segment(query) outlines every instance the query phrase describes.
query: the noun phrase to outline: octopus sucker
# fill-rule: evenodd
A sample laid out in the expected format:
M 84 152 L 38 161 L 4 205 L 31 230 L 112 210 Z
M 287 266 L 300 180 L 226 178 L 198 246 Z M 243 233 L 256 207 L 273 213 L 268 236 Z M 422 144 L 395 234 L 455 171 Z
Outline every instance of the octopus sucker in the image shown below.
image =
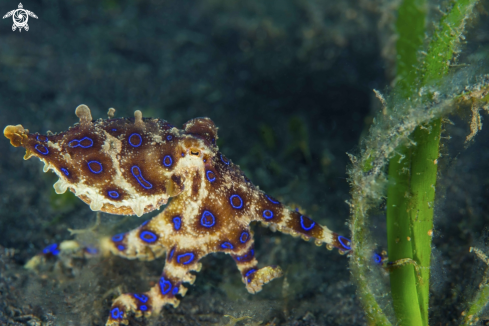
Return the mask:
M 202 266 L 199 260 L 212 252 L 226 252 L 234 259 L 247 290 L 252 294 L 262 290 L 263 285 L 284 274 L 279 266 L 258 267 L 254 246 L 254 236 L 249 223 L 258 222 L 272 230 L 311 240 L 317 245 L 325 244 L 328 249 L 336 247 L 342 254 L 352 249 L 350 241 L 322 226 L 309 217 L 289 208 L 251 183 L 238 166 L 220 152 L 216 144 L 218 129 L 210 118 L 195 118 L 184 124 L 180 130 L 163 120 L 144 118 L 141 111 L 137 110 L 132 118 L 114 118 L 114 109 L 109 110 L 108 119 L 93 120 L 90 109 L 84 104 L 74 110 L 80 122 L 61 133 L 43 135 L 31 133 L 21 125 L 5 127 L 4 134 L 15 148 L 21 146 L 26 149 L 25 159 L 35 156 L 45 163 L 44 171 L 53 170 L 60 179 L 53 185 L 58 195 L 69 189 L 93 210 L 119 215 L 143 215 L 168 204 L 162 212 L 131 231 L 100 239 L 99 250 L 129 259 L 152 260 L 165 256 L 165 266 L 157 283 L 146 292 L 122 294 L 113 301 L 106 325 L 127 324 L 130 313 L 140 318 L 159 313 L 164 305 L 177 306 L 188 290 L 182 283 L 194 284 L 196 276 L 190 272 L 199 272 Z

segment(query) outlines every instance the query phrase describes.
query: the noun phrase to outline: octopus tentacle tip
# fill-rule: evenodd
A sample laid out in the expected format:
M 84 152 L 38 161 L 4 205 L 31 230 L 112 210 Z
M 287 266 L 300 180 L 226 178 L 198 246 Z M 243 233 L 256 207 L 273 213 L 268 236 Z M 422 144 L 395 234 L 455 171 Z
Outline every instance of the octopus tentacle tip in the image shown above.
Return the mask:
M 4 130 L 4 136 L 9 139 L 11 144 L 15 147 L 17 147 L 22 146 L 24 141 L 27 137 L 28 130 L 25 130 L 21 124 L 15 126 L 13 125 L 8 125 Z
M 78 106 L 75 111 L 76 116 L 80 119 L 80 124 L 82 124 L 82 125 L 90 123 L 93 119 L 92 118 L 91 112 L 88 106 L 84 104 L 82 104 Z

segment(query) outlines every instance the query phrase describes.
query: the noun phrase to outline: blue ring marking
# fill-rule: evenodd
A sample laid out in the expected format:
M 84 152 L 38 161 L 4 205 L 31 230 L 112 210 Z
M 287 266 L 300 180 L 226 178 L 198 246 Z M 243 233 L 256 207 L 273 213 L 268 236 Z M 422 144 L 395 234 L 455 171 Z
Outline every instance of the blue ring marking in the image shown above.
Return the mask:
M 245 231 L 241 234 L 239 241 L 240 240 L 241 243 L 245 243 L 249 240 L 250 236 L 249 232 Z
M 262 216 L 266 219 L 272 219 L 274 217 L 274 213 L 270 210 L 264 210 L 262 214 Z
M 185 155 L 185 153 L 181 153 L 181 156 L 184 157 Z
M 239 195 L 235 194 L 231 196 L 230 197 L 230 202 L 232 207 L 236 209 L 241 209 L 243 206 L 243 201 L 241 197 Z M 233 204 L 233 200 L 234 198 L 238 198 L 240 202 L 240 204 L 236 206 Z
M 215 225 L 215 219 L 214 215 L 210 212 L 206 210 L 205 210 L 202 215 L 201 220 L 201 225 L 205 227 L 209 228 Z M 208 219 L 209 216 L 212 220 L 210 222 Z
M 156 234 L 150 231 L 144 230 L 146 231 L 141 232 L 140 235 L 140 239 L 148 243 L 152 243 L 156 241 L 157 241 L 158 238 Z
M 111 310 L 111 317 L 114 319 L 120 319 L 123 315 L 123 311 L 120 311 L 118 307 L 116 307 Z
M 39 152 L 40 154 L 45 155 L 49 154 L 49 152 L 48 148 L 42 145 L 38 144 L 35 145 L 35 150 Z M 44 150 L 40 150 L 40 148 L 42 149 Z
M 208 161 L 205 159 L 203 159 L 203 162 L 206 163 Z
M 166 295 L 171 289 L 172 287 L 172 283 L 164 278 L 164 276 L 161 276 L 159 283 L 160 287 L 160 292 L 161 290 L 162 295 Z
M 101 163 L 97 161 L 90 161 L 86 163 L 88 164 L 87 165 L 90 171 L 95 174 L 99 174 L 103 171 L 103 167 Z M 98 164 L 99 168 L 98 172 L 97 170 L 96 172 L 91 166 L 91 164 Z
M 169 167 L 171 166 L 173 162 L 171 157 L 170 155 L 166 155 L 163 159 L 163 164 L 165 167 Z M 169 163 L 166 162 L 168 158 L 169 162 Z
M 169 141 L 173 139 L 173 136 L 171 135 L 167 135 L 166 139 Z
M 128 141 L 130 145 L 134 147 L 138 147 L 141 146 L 142 142 L 142 138 L 140 134 L 136 133 L 131 134 L 128 138 Z M 139 137 L 139 143 L 136 143 L 138 144 L 132 142 L 131 139 L 134 135 L 135 136 Z
M 141 173 L 141 171 L 139 167 L 135 165 L 131 168 L 131 172 L 141 186 L 146 189 L 150 189 L 154 186 L 152 184 L 145 179 L 144 178 Z M 137 174 L 133 171 L 136 169 L 138 174 L 136 175 Z M 147 184 L 144 184 L 145 183 Z
M 91 138 L 87 137 L 82 137 L 84 138 L 80 139 L 81 140 L 75 139 L 69 142 L 68 145 L 69 147 L 74 148 L 78 147 L 85 148 L 89 148 L 93 146 L 93 141 Z M 90 142 L 90 144 L 86 146 L 82 145 L 81 142 L 85 140 L 89 140 Z M 75 142 L 77 143 L 74 145 L 71 144 Z
M 179 287 L 177 286 L 175 286 L 172 292 L 173 296 L 174 295 L 178 294 L 179 290 Z
M 117 248 L 119 251 L 124 251 L 125 250 L 125 246 L 123 245 L 118 245 Z
M 374 253 L 372 257 L 375 263 L 377 264 L 381 264 L 382 262 L 382 256 L 377 253 Z
M 177 263 L 183 263 L 181 264 L 186 265 L 192 262 L 195 256 L 193 253 L 184 253 L 186 254 L 182 254 L 178 256 L 177 257 Z M 183 259 L 187 257 L 189 257 L 185 262 L 181 262 L 182 258 Z
M 119 242 L 123 240 L 124 238 L 125 233 L 121 233 L 121 234 L 114 235 L 112 238 L 112 241 L 117 242 Z
M 349 242 L 351 243 L 350 240 L 342 236 L 338 236 L 338 240 L 343 247 L 343 248 L 347 250 L 351 250 L 351 247 L 346 244 Z
M 229 242 L 224 242 L 221 244 L 221 248 L 224 249 L 234 249 L 234 246 Z
M 308 231 L 310 230 L 314 227 L 316 223 L 311 219 L 306 216 L 301 215 L 300 218 L 301 227 L 306 231 Z M 304 221 L 305 219 L 309 220 L 311 223 L 309 227 L 307 227 L 304 225 Z
M 181 228 L 181 218 L 178 216 L 177 216 L 173 218 L 173 221 L 175 229 L 178 230 Z
M 213 171 L 209 170 L 207 171 L 206 172 L 206 176 L 209 182 L 214 182 L 216 179 L 215 173 Z M 211 173 L 211 177 L 210 175 Z
M 142 305 L 138 308 L 142 311 L 147 311 L 148 309 L 146 305 Z
M 37 141 L 43 142 L 47 142 L 48 140 L 47 136 L 39 135 L 37 135 L 36 138 Z M 40 136 L 45 137 L 45 139 L 40 139 Z
M 58 244 L 56 243 L 54 243 L 49 245 L 43 249 L 43 254 L 48 254 L 50 253 L 54 255 L 58 255 L 60 252 L 59 248 L 58 250 Z
M 137 298 L 140 302 L 145 303 L 147 302 L 149 298 L 146 295 L 142 294 L 134 294 L 134 297 Z
M 269 201 L 274 204 L 279 204 L 281 203 L 272 197 L 268 195 L 265 195 L 268 200 Z
M 245 275 L 245 278 L 247 278 L 252 274 L 256 272 L 258 270 L 254 269 L 249 270 Z M 251 279 L 248 279 L 247 282 L 248 283 L 252 282 L 251 281 Z
M 114 190 L 110 190 L 109 192 L 108 190 L 108 194 L 111 198 L 116 199 L 120 197 L 119 193 L 118 192 Z
M 226 158 L 221 154 L 220 156 L 221 160 L 224 164 L 229 165 L 230 163 L 228 159 Z
M 141 224 L 141 227 L 143 227 L 149 223 L 147 222 L 151 221 L 149 220 L 146 221 Z
M 71 175 L 70 174 L 69 171 L 65 168 L 61 168 L 60 170 L 67 176 Z

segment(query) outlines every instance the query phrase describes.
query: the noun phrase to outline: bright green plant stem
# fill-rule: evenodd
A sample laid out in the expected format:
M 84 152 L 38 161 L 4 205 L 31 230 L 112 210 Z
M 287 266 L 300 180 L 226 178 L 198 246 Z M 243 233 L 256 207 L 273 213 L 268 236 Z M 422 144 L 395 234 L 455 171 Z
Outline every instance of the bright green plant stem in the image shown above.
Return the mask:
M 389 161 L 389 185 L 387 195 L 387 232 L 389 261 L 394 264 L 390 266 L 390 283 L 394 309 L 399 323 L 404 326 L 410 325 L 415 326 L 427 325 L 426 318 L 422 312 L 423 298 L 419 298 L 417 286 L 417 273 L 415 267 L 412 263 L 399 263 L 408 259 L 414 259 L 414 237 L 410 213 L 412 165 L 413 156 L 412 148 L 404 145 L 397 149 L 398 154 Z M 399 8 L 396 28 L 399 36 L 396 46 L 397 55 L 396 68 L 396 86 L 399 96 L 406 98 L 410 97 L 416 88 L 418 60 L 418 52 L 422 48 L 425 31 L 425 0 L 404 0 Z
M 431 238 L 433 226 L 433 215 L 441 125 L 441 117 L 425 125 L 418 126 L 411 136 L 412 144 L 404 145 L 397 150 L 399 154 L 392 158 L 389 164 L 389 174 L 390 182 L 388 190 L 387 215 L 389 260 L 393 263 L 413 258 L 414 262 L 390 268 L 391 288 L 395 311 L 400 325 L 428 325 L 429 290 L 431 245 Z M 413 60 L 417 58 L 424 32 L 424 21 L 423 4 L 421 0 L 405 0 L 400 8 L 397 26 L 399 34 L 399 40 L 397 44 L 398 58 L 397 68 L 398 76 L 398 93 L 407 98 L 414 95 L 412 91 L 437 81 L 446 74 L 464 28 L 465 20 L 471 12 L 476 0 L 457 0 L 449 11 L 442 19 L 439 30 L 435 33 L 422 67 L 420 76 L 416 76 Z

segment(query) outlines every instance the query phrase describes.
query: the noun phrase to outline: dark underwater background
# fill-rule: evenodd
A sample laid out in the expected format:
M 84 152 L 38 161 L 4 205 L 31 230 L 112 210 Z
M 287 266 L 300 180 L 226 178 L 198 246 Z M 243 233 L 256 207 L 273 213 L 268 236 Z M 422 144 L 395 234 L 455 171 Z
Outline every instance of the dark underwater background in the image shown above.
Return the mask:
M 293 207 L 299 207 L 318 222 L 348 237 L 349 197 L 347 152 L 356 154 L 372 120 L 380 106 L 372 90 L 388 91 L 394 76 L 396 2 L 377 0 L 292 0 L 270 1 L 244 0 L 162 1 L 131 0 L 119 1 L 44 0 L 23 2 L 24 8 L 34 12 L 39 19 L 29 18 L 29 31 L 11 32 L 12 18 L 0 20 L 0 126 L 21 124 L 32 132 L 63 131 L 78 121 L 73 111 L 81 103 L 88 105 L 94 118 L 106 118 L 108 108 L 116 108 L 116 117 L 132 117 L 135 110 L 142 110 L 143 116 L 165 119 L 178 127 L 194 117 L 209 117 L 219 126 L 219 149 L 242 168 L 255 185 Z M 123 291 L 146 291 L 159 277 L 165 260 L 149 262 L 131 261 L 116 257 L 75 261 L 69 269 L 49 260 L 37 274 L 24 269 L 22 265 L 48 245 L 75 238 L 66 229 L 83 229 L 95 224 L 96 213 L 72 194 L 56 195 L 51 185 L 58 179 L 51 173 L 42 173 L 42 164 L 36 159 L 23 161 L 24 149 L 12 147 L 6 138 L 0 139 L 0 325 L 104 325 L 113 297 L 106 293 L 123 284 Z M 226 315 L 251 317 L 237 325 L 366 325 L 348 268 L 348 257 L 304 241 L 255 225 L 256 255 L 261 265 L 281 265 L 287 276 L 267 284 L 259 294 L 249 295 L 231 258 L 223 254 L 210 255 L 202 260 L 203 268 L 177 309 L 168 307 L 154 320 L 130 320 L 132 325 L 232 325 Z M 456 124 L 445 127 L 447 136 L 440 165 L 437 216 L 435 221 L 433 282 L 431 324 L 456 325 L 464 305 L 478 285 L 485 266 L 467 251 L 473 244 L 485 250 L 489 217 L 489 135 L 486 125 L 469 146 L 463 144 L 471 117 L 461 113 L 449 118 Z M 481 68 L 479 73 L 488 72 L 486 61 L 489 51 L 488 2 L 484 1 L 478 7 L 479 15 L 469 23 L 459 62 Z M 102 214 L 101 233 L 110 234 L 130 230 L 143 220 Z M 379 207 L 372 217 L 372 231 L 381 250 L 386 248 L 383 208 Z M 1 0 L 1 15 L 18 7 L 18 2 Z M 433 3 L 434 18 L 439 3 Z

